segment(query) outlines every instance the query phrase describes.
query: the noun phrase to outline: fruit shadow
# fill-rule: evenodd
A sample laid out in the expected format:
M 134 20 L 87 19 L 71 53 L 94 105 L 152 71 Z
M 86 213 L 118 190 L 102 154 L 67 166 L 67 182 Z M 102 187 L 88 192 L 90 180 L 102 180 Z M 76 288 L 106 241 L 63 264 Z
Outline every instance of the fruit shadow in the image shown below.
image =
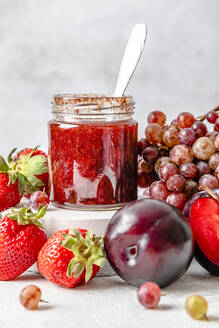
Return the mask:
M 186 293 L 199 294 L 204 293 L 205 295 L 214 296 L 219 295 L 219 277 L 213 276 L 207 273 L 200 274 L 198 273 L 189 272 L 186 274 L 180 279 L 179 280 L 163 290 L 164 291 L 168 294 L 170 293 L 174 293 L 174 295 L 183 295 Z
M 112 276 L 108 276 L 106 277 L 97 277 L 90 282 L 89 283 L 89 284 L 77 286 L 75 289 L 76 290 L 80 290 L 93 291 L 94 289 L 97 290 L 102 290 L 123 288 L 123 289 L 127 288 L 131 288 L 135 290 L 136 290 L 136 287 L 133 286 L 126 283 L 121 279 L 118 277 Z
M 45 279 L 42 276 L 42 275 L 36 273 L 30 274 L 24 274 L 26 273 L 23 274 L 20 276 L 14 279 L 14 281 L 23 281 L 34 280 Z

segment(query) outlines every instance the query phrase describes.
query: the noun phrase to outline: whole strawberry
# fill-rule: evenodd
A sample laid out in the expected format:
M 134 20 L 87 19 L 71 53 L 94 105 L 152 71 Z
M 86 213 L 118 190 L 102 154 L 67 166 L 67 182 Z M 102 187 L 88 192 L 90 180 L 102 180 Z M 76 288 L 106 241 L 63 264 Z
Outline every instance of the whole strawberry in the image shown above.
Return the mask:
M 95 277 L 100 268 L 105 264 L 105 252 L 103 246 L 103 238 L 94 236 L 91 231 L 80 229 L 68 229 L 56 232 L 44 245 L 38 255 L 37 265 L 40 272 L 44 277 L 53 283 L 59 285 L 70 288 L 76 287 L 78 285 L 86 283 Z
M 45 183 L 39 178 L 44 174 L 48 176 L 48 161 L 46 157 L 40 154 L 31 157 L 35 151 L 38 151 L 36 146 L 29 154 L 18 157 L 12 159 L 12 156 L 16 149 L 11 152 L 8 158 L 8 164 L 1 155 L 0 158 L 0 212 L 16 205 L 20 202 L 21 197 L 25 194 L 34 192 L 45 186 Z M 48 187 L 48 180 L 47 185 Z
M 46 153 L 44 151 L 40 150 L 36 147 L 35 149 L 31 148 L 26 148 L 19 152 L 17 156 L 19 160 L 28 155 L 31 154 L 31 158 L 35 156 L 41 156 L 46 158 L 47 168 L 48 166 L 48 157 Z M 44 173 L 38 174 L 35 176 L 45 184 L 39 188 L 41 191 L 45 190 L 46 194 L 50 195 L 49 194 L 49 179 L 48 168 L 47 171 Z M 25 196 L 28 197 L 31 195 L 27 193 Z
M 29 209 L 25 208 L 19 209 L 12 209 L 0 222 L 0 280 L 10 280 L 15 278 L 21 274 L 34 264 L 37 259 L 37 255 L 47 239 L 46 235 L 42 229 L 42 226 L 39 220 L 41 218 L 46 214 L 47 207 L 40 207 L 36 213 L 34 213 Z

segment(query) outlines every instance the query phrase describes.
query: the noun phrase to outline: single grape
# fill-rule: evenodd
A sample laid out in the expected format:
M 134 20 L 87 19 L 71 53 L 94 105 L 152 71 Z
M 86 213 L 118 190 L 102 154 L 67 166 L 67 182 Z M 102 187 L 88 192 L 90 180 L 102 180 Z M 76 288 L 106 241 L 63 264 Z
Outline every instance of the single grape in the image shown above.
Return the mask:
M 155 162 L 159 155 L 158 149 L 155 147 L 154 146 L 150 146 L 150 147 L 145 148 L 142 154 L 142 156 L 145 162 L 149 164 L 153 164 Z
M 147 187 L 153 182 L 151 177 L 150 174 L 148 174 L 144 172 L 139 172 L 138 175 L 138 186 L 141 188 L 145 188 Z
M 148 115 L 147 119 L 148 123 L 156 123 L 160 125 L 160 126 L 164 126 L 166 121 L 166 116 L 163 112 L 159 111 L 153 111 Z
M 188 178 L 195 178 L 197 174 L 198 168 L 197 170 L 197 166 L 194 163 L 190 162 L 185 163 L 181 164 L 179 169 L 180 171 L 180 173 L 183 177 Z
M 214 173 L 216 177 L 218 180 L 219 182 L 219 166 L 218 166 L 215 171 Z
M 139 163 L 140 169 L 141 171 L 146 173 L 150 173 L 152 172 L 154 168 L 153 164 L 149 164 L 147 163 L 143 160 L 141 160 L 140 165 Z
M 194 116 L 190 113 L 186 112 L 183 112 L 179 114 L 177 118 L 177 122 L 179 127 L 182 128 L 187 128 L 192 126 L 195 120 Z
M 198 192 L 198 183 L 195 181 L 191 179 L 186 179 L 185 183 L 184 192 L 185 192 L 187 197 L 189 198 L 194 194 Z
M 211 112 L 208 112 L 206 117 L 209 123 L 210 123 L 214 124 L 217 118 L 218 118 L 218 114 L 214 111 L 209 111 Z
M 194 154 L 197 159 L 204 160 L 208 160 L 210 157 L 215 151 L 215 147 L 213 142 L 207 137 L 201 137 L 197 139 L 193 145 L 192 149 Z
M 218 117 L 215 122 L 214 127 L 214 131 L 219 132 L 219 117 Z
M 143 150 L 147 147 L 151 145 L 150 144 L 146 139 L 147 138 L 143 138 L 139 140 L 138 143 L 138 154 L 141 155 L 142 155 Z
M 179 136 L 179 132 L 178 128 L 177 128 L 173 126 L 171 127 L 164 132 L 163 138 L 163 142 L 169 147 L 173 147 L 173 146 L 178 144 L 180 143 Z
M 211 169 L 216 170 L 216 169 L 219 165 L 219 153 L 214 153 L 214 154 L 210 156 L 209 161 L 210 162 L 208 162 Z
M 49 204 L 49 198 L 47 194 L 46 195 L 45 191 L 36 191 L 32 193 L 30 197 L 30 202 L 32 207 L 37 210 L 40 205 L 44 207 L 45 206 Z
M 206 316 L 208 308 L 208 304 L 206 300 L 202 296 L 198 295 L 193 295 L 189 297 L 188 297 L 185 303 L 185 307 L 186 311 L 193 319 L 198 320 L 202 320 L 207 318 Z
M 140 304 L 146 308 L 151 309 L 157 308 L 158 305 L 160 301 L 161 293 L 160 288 L 156 283 L 152 282 L 144 282 L 137 290 L 137 297 Z
M 160 125 L 156 123 L 150 123 L 146 128 L 145 133 L 147 140 L 152 144 L 161 144 L 163 139 L 163 133 L 162 129 Z
M 183 128 L 185 129 L 181 129 L 179 133 L 179 139 L 181 144 L 190 145 L 191 145 L 195 142 L 196 138 L 196 136 L 194 130 L 191 128 Z
M 192 126 L 192 128 L 194 131 L 197 137 L 202 137 L 206 135 L 208 131 L 206 125 L 204 123 L 200 122 L 195 122 Z
M 170 154 L 170 160 L 177 165 L 179 165 L 183 163 L 190 162 L 192 161 L 194 156 L 192 151 L 190 147 L 186 145 L 176 145 L 171 149 Z
M 214 189 L 219 188 L 219 183 L 216 177 L 210 174 L 206 174 L 202 176 L 201 176 L 199 180 L 199 185 L 203 185 L 209 188 L 210 189 Z
M 218 133 L 215 137 L 214 142 L 215 147 L 218 152 L 219 150 L 219 135 Z
M 154 168 L 156 173 L 159 174 L 159 169 L 162 163 L 166 163 L 170 162 L 170 158 L 168 157 L 164 157 L 166 156 L 158 158 L 155 164 Z
M 41 299 L 41 293 L 42 295 L 40 288 L 34 285 L 29 285 L 27 286 L 21 290 L 20 297 L 19 295 L 20 302 L 25 308 L 29 310 L 33 310 L 37 309 L 39 303 Z
M 169 194 L 167 187 L 165 183 L 161 181 L 154 181 L 150 186 L 149 193 L 150 191 L 150 197 L 153 199 L 164 201 L 165 201 L 167 197 Z
M 173 126 L 178 126 L 177 119 L 175 119 L 171 121 L 170 125 Z
M 211 171 L 211 169 L 207 162 L 203 161 L 199 161 L 196 163 L 197 171 L 197 177 L 201 177 L 202 175 L 209 174 Z
M 171 195 L 170 193 L 166 199 L 166 202 L 175 207 L 179 209 L 180 210 L 182 210 L 184 208 L 186 201 L 186 197 L 185 193 L 171 193 Z
M 167 180 L 166 184 L 169 191 L 175 192 L 179 192 L 183 191 L 185 184 L 185 178 L 179 174 L 176 174 L 172 176 Z
M 172 176 L 178 173 L 178 169 L 176 165 L 172 163 L 161 163 L 161 165 L 158 172 L 159 176 L 162 181 L 166 181 Z

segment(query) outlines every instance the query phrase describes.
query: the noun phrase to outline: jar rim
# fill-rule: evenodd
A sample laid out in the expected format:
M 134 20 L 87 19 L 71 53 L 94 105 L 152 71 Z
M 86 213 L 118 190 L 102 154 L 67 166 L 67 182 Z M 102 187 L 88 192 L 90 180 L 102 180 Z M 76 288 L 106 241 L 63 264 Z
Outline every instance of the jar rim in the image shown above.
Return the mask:
M 54 94 L 52 102 L 52 113 L 69 113 L 78 115 L 91 114 L 99 115 L 110 114 L 132 114 L 135 103 L 132 96 L 127 96 L 125 95 L 121 97 L 114 97 L 109 95 L 103 94 L 74 94 L 65 93 L 61 94 Z

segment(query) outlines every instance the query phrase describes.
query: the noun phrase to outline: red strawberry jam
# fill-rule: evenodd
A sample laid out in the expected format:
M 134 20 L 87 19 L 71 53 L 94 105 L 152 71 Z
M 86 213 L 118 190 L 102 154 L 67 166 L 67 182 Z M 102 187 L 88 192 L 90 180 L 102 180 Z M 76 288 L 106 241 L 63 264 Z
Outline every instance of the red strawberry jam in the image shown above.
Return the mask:
M 54 97 L 53 106 L 54 120 L 49 122 L 49 127 L 50 143 L 49 150 L 51 165 L 52 195 L 52 199 L 55 204 L 60 206 L 87 207 L 115 207 L 134 200 L 137 198 L 137 122 L 132 117 L 134 104 L 131 97 L 112 98 L 101 96 L 77 96 L 61 95 Z

